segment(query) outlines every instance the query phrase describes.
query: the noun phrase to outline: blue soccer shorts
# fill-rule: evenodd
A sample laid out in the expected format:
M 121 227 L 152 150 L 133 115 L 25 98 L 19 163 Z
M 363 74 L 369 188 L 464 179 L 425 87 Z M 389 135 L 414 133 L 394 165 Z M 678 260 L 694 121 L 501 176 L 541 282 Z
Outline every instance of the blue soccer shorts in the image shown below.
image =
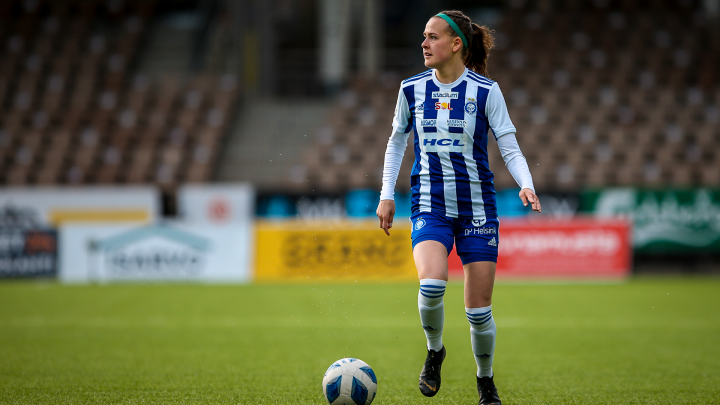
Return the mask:
M 497 262 L 499 238 L 499 222 L 496 218 L 490 219 L 485 222 L 468 219 L 451 218 L 444 215 L 430 212 L 416 212 L 410 218 L 412 225 L 411 239 L 413 248 L 422 241 L 431 240 L 442 243 L 446 248 L 449 256 L 454 244 L 463 265 L 480 261 L 486 261 Z

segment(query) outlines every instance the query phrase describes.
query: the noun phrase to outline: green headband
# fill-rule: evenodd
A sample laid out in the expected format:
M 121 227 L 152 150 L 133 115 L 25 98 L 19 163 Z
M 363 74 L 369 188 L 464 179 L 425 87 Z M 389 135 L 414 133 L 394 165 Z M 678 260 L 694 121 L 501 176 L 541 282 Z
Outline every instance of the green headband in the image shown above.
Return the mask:
M 446 21 L 455 32 L 460 38 L 467 49 L 468 47 L 467 39 L 458 26 L 450 17 L 445 14 L 441 13 L 437 14 L 436 15 L 436 16 L 441 18 Z

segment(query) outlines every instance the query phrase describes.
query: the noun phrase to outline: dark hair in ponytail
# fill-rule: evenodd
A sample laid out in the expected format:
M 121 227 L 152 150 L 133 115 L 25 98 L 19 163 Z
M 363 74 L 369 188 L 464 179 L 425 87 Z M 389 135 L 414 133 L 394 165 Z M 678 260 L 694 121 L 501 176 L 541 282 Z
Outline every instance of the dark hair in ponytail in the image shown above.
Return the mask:
M 480 26 L 472 22 L 470 18 L 460 11 L 456 10 L 451 10 L 440 12 L 451 18 L 458 26 L 468 41 L 468 47 L 463 50 L 464 59 L 464 63 L 467 68 L 479 74 L 488 77 L 487 71 L 489 54 L 494 45 L 494 39 L 492 35 L 492 30 L 485 26 Z M 458 36 L 452 27 L 448 26 L 448 33 L 454 37 Z

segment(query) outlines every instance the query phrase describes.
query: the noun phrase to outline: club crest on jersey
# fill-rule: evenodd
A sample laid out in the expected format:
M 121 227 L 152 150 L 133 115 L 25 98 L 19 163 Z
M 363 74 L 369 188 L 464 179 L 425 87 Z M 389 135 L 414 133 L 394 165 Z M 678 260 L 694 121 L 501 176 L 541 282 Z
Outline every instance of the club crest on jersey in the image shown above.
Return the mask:
M 419 217 L 416 221 L 414 225 L 415 230 L 419 230 L 422 228 L 426 225 L 426 221 L 421 217 Z
M 435 91 L 437 92 L 432 92 L 432 98 L 435 99 L 443 98 L 458 99 L 459 97 L 459 93 L 457 92 L 445 92 Z
M 435 110 L 452 110 L 450 103 L 444 102 L 439 102 L 435 103 Z
M 470 98 L 466 103 L 464 109 L 467 114 L 471 115 L 475 115 L 478 109 L 477 103 L 475 99 Z

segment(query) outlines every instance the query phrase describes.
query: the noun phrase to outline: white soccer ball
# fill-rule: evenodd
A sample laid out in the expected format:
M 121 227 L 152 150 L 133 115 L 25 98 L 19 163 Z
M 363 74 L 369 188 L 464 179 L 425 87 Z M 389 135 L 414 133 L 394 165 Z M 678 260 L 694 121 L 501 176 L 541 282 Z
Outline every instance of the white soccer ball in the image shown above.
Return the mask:
M 323 379 L 322 386 L 324 395 L 329 404 L 334 405 L 367 405 L 371 404 L 375 397 L 377 390 L 377 379 L 373 370 L 364 362 L 358 359 L 352 358 L 344 358 L 333 363 L 326 372 Z

